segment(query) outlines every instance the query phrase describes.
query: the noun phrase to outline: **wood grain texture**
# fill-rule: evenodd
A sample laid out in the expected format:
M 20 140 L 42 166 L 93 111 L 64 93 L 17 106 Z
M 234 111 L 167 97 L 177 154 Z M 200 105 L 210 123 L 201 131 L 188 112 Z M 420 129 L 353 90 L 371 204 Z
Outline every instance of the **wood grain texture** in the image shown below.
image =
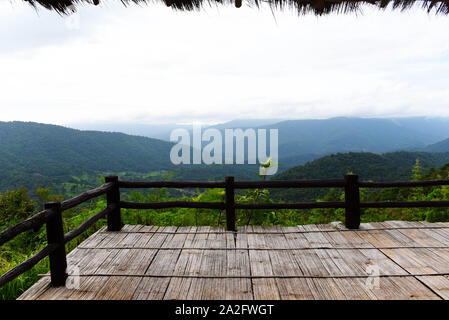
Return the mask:
M 70 268 L 75 268 L 80 274 L 78 288 L 51 287 L 49 274 L 45 275 L 18 299 L 25 300 L 132 300 L 164 299 L 169 300 L 192 299 L 231 299 L 238 300 L 281 299 L 290 300 L 313 299 L 327 300 L 414 299 L 449 299 L 449 224 L 443 223 L 388 221 L 386 222 L 361 224 L 360 229 L 350 230 L 339 224 L 280 227 L 245 226 L 237 228 L 237 232 L 227 232 L 223 227 L 176 227 L 136 226 L 124 225 L 121 231 L 109 232 L 104 227 L 84 241 L 66 257 Z

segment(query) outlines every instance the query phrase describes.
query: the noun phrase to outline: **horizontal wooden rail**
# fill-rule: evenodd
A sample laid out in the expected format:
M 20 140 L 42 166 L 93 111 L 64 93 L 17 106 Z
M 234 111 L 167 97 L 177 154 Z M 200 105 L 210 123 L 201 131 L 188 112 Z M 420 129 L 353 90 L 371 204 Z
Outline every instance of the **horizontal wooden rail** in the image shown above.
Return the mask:
M 175 208 L 194 208 L 217 209 L 221 209 L 221 210 L 225 209 L 225 203 L 221 202 L 201 202 L 181 201 L 159 202 L 148 203 L 144 203 L 130 202 L 120 201 L 120 208 L 137 209 L 152 209 Z
M 435 201 L 414 201 L 398 202 L 394 201 L 378 202 L 364 202 L 360 203 L 360 207 L 365 208 L 413 208 L 436 207 L 449 207 L 449 201 L 439 201 L 433 200 Z
M 209 182 L 187 181 L 159 181 L 155 182 L 127 181 L 120 180 L 118 184 L 120 188 L 225 188 L 225 182 Z
M 328 179 L 324 180 L 285 180 L 279 181 L 275 180 L 269 181 L 238 181 L 234 182 L 234 189 L 242 189 L 265 188 L 322 188 L 341 187 L 345 187 L 345 181 L 342 179 Z
M 234 182 L 234 189 L 272 188 L 318 188 L 341 187 L 345 187 L 345 181 L 342 179 L 332 179 L 320 180 L 287 180 L 257 181 L 238 181 Z M 143 182 L 137 181 L 119 181 L 119 188 L 161 188 L 165 187 L 170 188 L 225 188 L 226 186 L 225 182 L 209 182 L 187 181 L 173 181 Z
M 39 228 L 45 223 L 47 227 L 47 240 L 49 244 L 32 257 L 4 274 L 0 278 L 0 287 L 30 269 L 48 255 L 50 259 L 50 271 L 53 285 L 64 285 L 67 274 L 65 269 L 67 265 L 65 253 L 65 244 L 80 235 L 100 219 L 107 217 L 109 231 L 120 231 L 122 226 L 120 208 L 135 209 L 192 208 L 226 210 L 226 230 L 231 231 L 236 231 L 236 209 L 251 209 L 304 209 L 327 208 L 345 208 L 345 224 L 348 229 L 358 229 L 360 222 L 360 208 L 410 208 L 433 207 L 449 207 L 449 201 L 373 202 L 360 203 L 359 188 L 425 187 L 432 186 L 449 185 L 449 180 L 418 181 L 404 182 L 359 182 L 357 175 L 347 175 L 342 179 L 308 180 L 234 181 L 234 177 L 228 177 L 222 182 L 178 181 L 160 181 L 152 182 L 130 181 L 120 181 L 117 176 L 110 176 L 105 178 L 106 183 L 95 189 L 87 191 L 71 199 L 60 202 L 46 204 L 46 209 L 19 223 L 5 230 L 0 233 L 0 246 L 20 234 L 31 229 Z M 323 202 L 285 203 L 235 203 L 234 189 L 278 188 L 333 188 L 331 187 L 344 188 L 345 194 L 345 201 Z M 120 188 L 165 188 L 225 188 L 226 201 L 222 202 L 207 202 L 179 201 L 144 203 L 120 201 Z M 73 208 L 84 202 L 99 196 L 107 194 L 107 207 L 89 218 L 78 227 L 64 235 L 63 230 L 62 211 Z
M 84 222 L 77 228 L 73 230 L 72 230 L 64 235 L 64 242 L 66 243 L 72 240 L 81 234 L 94 224 L 96 222 L 100 219 L 105 217 L 105 216 L 111 212 L 116 209 L 116 205 L 111 205 L 113 206 L 107 207 L 99 212 L 92 216 Z
M 30 269 L 40 261 L 48 256 L 58 248 L 58 246 L 54 244 L 50 244 L 45 247 L 31 258 L 13 268 L 4 274 L 0 278 L 0 287 L 4 285 L 17 277 Z
M 79 195 L 73 198 L 61 202 L 61 209 L 63 210 L 67 210 L 77 206 L 82 203 L 86 201 L 90 200 L 99 196 L 107 193 L 114 186 L 113 183 L 106 183 L 95 189 L 91 190 L 90 190 Z
M 23 221 L 0 232 L 0 245 L 2 245 L 15 237 L 20 234 L 29 230 L 39 228 L 48 221 L 48 220 L 54 213 L 49 210 L 44 210 L 40 212 Z
M 30 269 L 40 261 L 58 249 L 60 247 L 56 244 L 49 244 L 31 258 L 27 260 L 10 270 L 0 277 L 0 287 L 22 274 Z M 78 228 L 71 231 L 64 235 L 64 244 L 72 240 L 79 235 L 85 231 L 97 221 L 105 216 L 116 207 L 112 206 L 104 209 L 96 214 L 92 216 L 79 226 Z
M 226 205 L 222 202 L 194 202 L 182 201 L 160 202 L 149 203 L 127 202 L 123 201 L 119 203 L 121 208 L 134 209 L 152 209 L 175 208 L 193 208 L 216 209 L 225 209 Z M 345 208 L 345 202 L 305 202 L 303 203 L 262 203 L 254 204 L 234 203 L 234 209 L 302 209 L 325 208 Z
M 346 206 L 344 202 L 306 202 L 302 203 L 263 203 L 251 204 L 237 203 L 233 206 L 237 209 L 296 209 L 303 209 L 326 208 L 345 208 Z
M 415 181 L 393 182 L 359 182 L 359 187 L 372 188 L 383 188 L 406 187 L 423 187 L 434 186 L 449 185 L 449 180 L 429 180 L 425 181 Z

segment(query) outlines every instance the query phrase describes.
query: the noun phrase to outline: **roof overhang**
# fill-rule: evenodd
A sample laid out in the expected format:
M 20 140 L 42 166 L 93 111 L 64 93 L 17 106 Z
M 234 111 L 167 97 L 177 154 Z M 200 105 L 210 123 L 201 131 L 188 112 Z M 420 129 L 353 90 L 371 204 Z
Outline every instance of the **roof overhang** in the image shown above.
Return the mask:
M 391 3 L 393 9 L 405 10 L 410 8 L 415 5 L 421 7 L 429 12 L 434 12 L 438 14 L 449 14 L 449 0 L 440 1 L 432 0 L 23 0 L 36 7 L 39 5 L 51 10 L 67 14 L 73 12 L 77 6 L 83 3 L 87 3 L 93 5 L 98 5 L 104 1 L 119 1 L 125 5 L 143 3 L 148 4 L 156 2 L 162 2 L 175 9 L 184 10 L 195 10 L 200 9 L 207 5 L 221 4 L 222 5 L 233 5 L 238 8 L 242 6 L 242 2 L 251 4 L 258 7 L 261 3 L 266 3 L 273 7 L 280 9 L 289 8 L 296 10 L 300 14 L 312 13 L 318 15 L 326 14 L 331 12 L 340 13 L 347 13 L 359 10 L 364 5 L 369 5 L 374 6 L 380 9 L 384 9 Z

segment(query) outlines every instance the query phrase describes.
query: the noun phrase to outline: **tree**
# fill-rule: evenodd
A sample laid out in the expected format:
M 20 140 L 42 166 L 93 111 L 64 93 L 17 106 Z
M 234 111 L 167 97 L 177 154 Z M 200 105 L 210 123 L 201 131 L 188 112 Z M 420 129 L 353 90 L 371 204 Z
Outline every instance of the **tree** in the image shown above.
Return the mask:
M 62 201 L 64 196 L 60 195 L 53 195 L 52 193 L 52 189 L 48 187 L 47 188 L 39 187 L 37 188 L 36 188 L 35 192 L 39 199 L 39 206 L 42 210 L 46 202 L 57 201 Z
M 27 218 L 33 214 L 35 209 L 34 204 L 27 194 L 27 188 L 22 188 L 20 189 L 7 191 L 3 193 L 0 193 L 0 227 L 6 227 L 10 226 Z
M 420 180 L 422 175 L 421 176 L 422 169 L 419 158 L 417 158 L 414 167 L 412 169 L 413 176 L 413 180 L 416 181 Z

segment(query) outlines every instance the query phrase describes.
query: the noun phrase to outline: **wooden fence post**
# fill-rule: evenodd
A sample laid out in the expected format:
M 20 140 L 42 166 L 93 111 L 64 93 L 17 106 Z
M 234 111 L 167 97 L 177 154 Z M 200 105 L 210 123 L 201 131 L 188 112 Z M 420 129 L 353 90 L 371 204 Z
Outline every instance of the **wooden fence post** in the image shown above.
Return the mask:
M 345 184 L 345 203 L 346 207 L 345 212 L 345 224 L 348 229 L 358 229 L 360 224 L 360 196 L 358 182 L 358 175 L 349 174 L 344 176 Z
M 225 186 L 226 194 L 226 204 L 225 202 L 226 210 L 226 215 L 227 231 L 236 231 L 236 227 L 235 225 L 236 221 L 234 202 L 235 202 L 234 193 L 234 177 L 232 176 L 227 176 L 225 180 L 225 182 L 226 188 Z
M 107 183 L 111 182 L 115 184 L 112 189 L 107 193 L 107 206 L 116 205 L 115 209 L 109 213 L 107 217 L 108 231 L 120 231 L 122 227 L 121 215 L 120 208 L 120 194 L 118 182 L 118 176 L 107 176 L 104 181 Z
M 45 204 L 45 209 L 53 210 L 54 214 L 46 223 L 47 239 L 48 244 L 58 244 L 58 248 L 49 255 L 51 279 L 51 284 L 54 286 L 64 286 L 67 278 L 67 264 L 65 247 L 63 226 L 61 204 L 60 202 L 51 202 Z

